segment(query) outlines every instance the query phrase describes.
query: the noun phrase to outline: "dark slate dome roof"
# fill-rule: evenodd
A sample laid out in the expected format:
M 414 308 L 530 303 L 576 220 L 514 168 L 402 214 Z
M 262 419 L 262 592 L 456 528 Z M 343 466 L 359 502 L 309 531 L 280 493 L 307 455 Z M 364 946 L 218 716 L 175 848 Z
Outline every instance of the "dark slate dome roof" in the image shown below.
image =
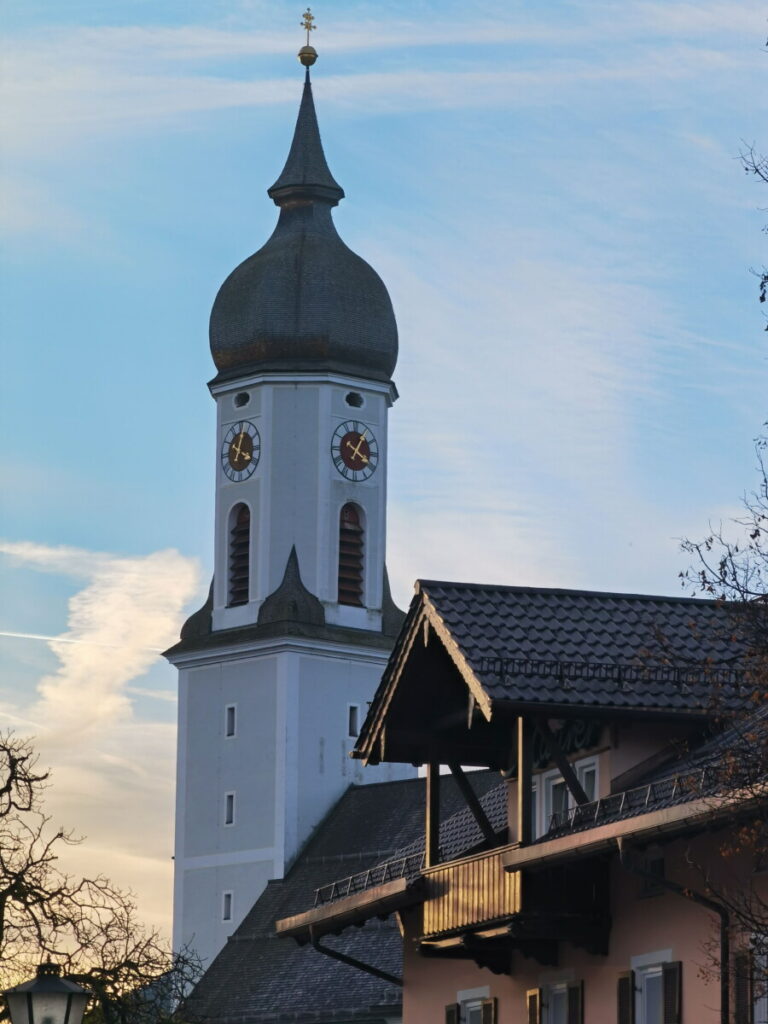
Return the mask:
M 344 195 L 328 169 L 322 150 L 308 72 L 292 146 L 283 172 L 268 192 L 281 210 L 278 224 L 267 243 L 232 272 L 220 289 L 213 306 L 210 323 L 210 347 L 221 380 L 259 371 L 332 371 L 384 381 L 390 380 L 396 363 L 398 345 L 395 318 L 386 288 L 376 272 L 340 240 L 333 223 L 331 210 Z

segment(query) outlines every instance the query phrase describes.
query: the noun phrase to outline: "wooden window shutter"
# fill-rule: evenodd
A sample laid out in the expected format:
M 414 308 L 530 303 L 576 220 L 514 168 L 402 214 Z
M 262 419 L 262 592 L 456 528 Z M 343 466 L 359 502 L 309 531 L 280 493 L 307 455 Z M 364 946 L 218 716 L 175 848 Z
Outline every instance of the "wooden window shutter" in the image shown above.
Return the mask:
M 460 1008 L 458 1004 L 454 1003 L 455 1004 L 449 1004 L 445 1006 L 445 1024 L 460 1024 Z
M 542 992 L 543 991 L 539 988 L 526 991 L 527 1019 L 527 1024 L 541 1024 Z
M 735 1020 L 744 1024 L 754 1024 L 754 1009 L 752 977 L 752 957 L 749 951 L 745 950 L 736 954 L 734 958 L 734 986 Z
M 229 558 L 229 583 L 228 606 L 234 606 L 248 603 L 249 595 L 250 549 L 250 512 L 247 505 L 241 504 L 234 509 L 231 518 Z
M 497 999 L 494 997 L 483 999 L 481 1003 L 481 1024 L 497 1024 Z
M 583 981 L 576 984 L 569 985 L 567 989 L 567 1024 L 583 1024 L 584 1020 L 584 988 Z
M 635 1024 L 635 983 L 633 970 L 620 973 L 617 984 L 617 1024 Z
M 682 1017 L 681 1013 L 682 991 L 682 962 L 663 963 L 662 968 L 663 992 L 663 1024 L 681 1024 Z
M 353 504 L 349 503 L 342 508 L 340 516 L 339 539 L 338 594 L 338 602 L 343 605 L 362 606 L 364 546 L 364 533 L 359 509 Z

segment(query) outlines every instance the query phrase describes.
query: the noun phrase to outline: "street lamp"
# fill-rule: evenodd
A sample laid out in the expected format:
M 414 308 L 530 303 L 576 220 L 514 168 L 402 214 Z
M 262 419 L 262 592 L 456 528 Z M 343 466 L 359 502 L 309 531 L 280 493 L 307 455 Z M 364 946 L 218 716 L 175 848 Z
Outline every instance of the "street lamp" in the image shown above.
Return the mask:
M 11 1019 L 11 1024 L 81 1024 L 84 1011 L 91 993 L 77 984 L 61 977 L 61 967 L 47 961 L 38 967 L 36 979 L 13 987 L 4 993 Z

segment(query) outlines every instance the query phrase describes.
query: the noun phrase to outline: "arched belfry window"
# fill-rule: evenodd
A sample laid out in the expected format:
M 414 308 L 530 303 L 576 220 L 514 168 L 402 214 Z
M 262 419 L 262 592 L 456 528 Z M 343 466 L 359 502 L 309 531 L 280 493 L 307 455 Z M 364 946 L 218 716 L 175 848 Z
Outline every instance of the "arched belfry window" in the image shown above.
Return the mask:
M 240 504 L 234 507 L 230 515 L 229 544 L 229 554 L 228 605 L 233 606 L 247 603 L 249 598 L 250 545 L 250 511 L 247 505 Z
M 339 544 L 338 598 L 339 604 L 357 606 L 363 606 L 364 535 L 362 513 L 356 505 L 349 503 L 342 508 L 340 515 Z

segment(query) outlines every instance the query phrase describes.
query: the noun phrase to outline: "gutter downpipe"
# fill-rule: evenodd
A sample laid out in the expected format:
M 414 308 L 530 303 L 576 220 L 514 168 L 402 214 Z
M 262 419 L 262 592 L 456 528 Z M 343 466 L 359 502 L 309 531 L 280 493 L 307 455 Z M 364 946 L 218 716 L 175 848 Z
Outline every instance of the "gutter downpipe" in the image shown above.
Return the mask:
M 321 945 L 319 937 L 315 936 L 312 925 L 309 929 L 310 942 L 316 951 L 339 961 L 347 965 L 370 974 L 399 987 L 403 988 L 403 979 L 342 953 L 327 946 Z
M 618 837 L 617 840 L 620 862 L 627 871 L 657 884 L 682 897 L 697 903 L 718 915 L 720 922 L 720 997 L 721 1001 L 720 1018 L 721 1024 L 730 1024 L 730 919 L 729 912 L 721 905 L 692 889 L 653 874 L 630 862 L 630 851 L 624 848 L 622 837 Z

